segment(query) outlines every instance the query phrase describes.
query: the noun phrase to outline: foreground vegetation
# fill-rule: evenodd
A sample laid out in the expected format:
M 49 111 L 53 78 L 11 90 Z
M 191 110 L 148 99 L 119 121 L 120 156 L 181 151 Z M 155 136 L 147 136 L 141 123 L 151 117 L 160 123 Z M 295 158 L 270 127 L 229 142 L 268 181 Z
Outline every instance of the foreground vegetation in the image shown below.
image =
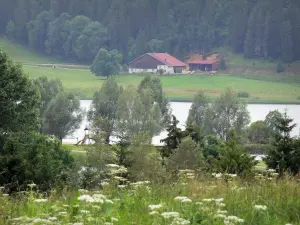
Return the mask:
M 104 188 L 91 191 L 83 190 L 75 191 L 65 190 L 52 191 L 50 195 L 31 191 L 30 184 L 27 192 L 17 193 L 13 196 L 1 195 L 0 199 L 1 211 L 0 224 L 75 224 L 98 225 L 120 224 L 124 225 L 135 224 L 149 225 L 154 224 L 200 224 L 211 225 L 236 224 L 259 225 L 271 225 L 300 224 L 300 194 L 298 181 L 294 179 L 277 180 L 271 177 L 258 178 L 250 183 L 233 178 L 229 181 L 223 178 L 209 178 L 189 179 L 182 177 L 181 182 L 165 185 L 148 184 L 147 181 L 116 186 L 115 179 L 109 180 Z M 31 190 L 37 190 L 34 186 Z
M 207 75 L 193 75 L 171 76 L 163 76 L 161 79 L 164 91 L 171 100 L 186 101 L 191 101 L 193 97 L 199 90 L 203 90 L 210 98 L 214 99 L 227 88 L 230 87 L 237 92 L 245 92 L 249 93 L 249 97 L 244 100 L 253 103 L 300 103 L 299 97 L 300 95 L 300 77 L 288 77 L 277 75 L 271 76 L 267 75 L 245 76 L 219 74 L 215 76 Z M 28 73 L 31 78 L 35 79 L 41 76 L 45 76 L 51 79 L 57 78 L 61 80 L 64 86 L 67 90 L 77 94 L 82 99 L 92 99 L 94 92 L 100 89 L 106 78 L 96 77 L 87 70 L 73 70 L 57 68 L 45 68 L 28 66 L 24 66 L 24 70 Z M 137 86 L 146 75 L 133 75 L 119 74 L 116 79 L 119 84 L 125 87 L 132 85 Z
M 230 89 L 226 89 L 212 103 L 203 92 L 196 93 L 188 118 L 185 131 L 178 127 L 179 121 L 172 114 L 169 101 L 164 92 L 160 78 L 156 76 L 147 76 L 139 83 L 138 87 L 130 86 L 124 88 L 117 83 L 116 79 L 110 77 L 94 95 L 91 107 L 87 113 L 91 126 L 82 143 L 90 136 L 95 144 L 86 146 L 86 151 L 69 151 L 70 146 L 63 146 L 61 140 L 78 128 L 83 115 L 78 98 L 71 93 L 66 92 L 60 81 L 41 77 L 33 81 L 25 74 L 20 66 L 13 63 L 4 52 L 0 50 L 0 87 L 0 98 L 5 107 L 0 107 L 0 222 L 4 224 L 70 224 L 74 225 L 89 224 L 111 225 L 116 224 L 196 224 L 201 225 L 270 224 L 299 224 L 299 185 L 300 139 L 291 137 L 290 133 L 296 126 L 288 116 L 277 111 L 270 111 L 264 121 L 257 121 L 249 126 L 250 116 L 245 103 L 241 101 L 238 94 Z M 266 152 L 265 164 L 259 164 L 246 150 L 257 151 L 257 146 L 265 146 L 262 150 Z M 151 144 L 151 139 L 165 129 L 168 131 L 167 137 L 161 141 L 164 145 L 158 149 Z

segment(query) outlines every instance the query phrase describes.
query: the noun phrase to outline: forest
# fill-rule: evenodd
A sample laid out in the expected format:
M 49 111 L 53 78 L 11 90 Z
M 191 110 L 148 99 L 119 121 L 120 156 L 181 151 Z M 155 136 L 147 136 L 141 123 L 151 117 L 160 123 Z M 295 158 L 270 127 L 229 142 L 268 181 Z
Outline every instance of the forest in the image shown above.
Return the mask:
M 214 51 L 217 47 L 228 46 L 236 53 L 243 53 L 246 58 L 264 58 L 289 62 L 300 60 L 300 1 L 296 0 L 188 0 L 97 0 L 1 0 L 0 15 L 0 34 L 14 41 L 51 55 L 59 56 L 64 59 L 90 63 L 97 54 L 100 48 L 104 48 L 108 50 L 116 49 L 123 54 L 123 63 L 127 63 L 141 54 L 157 51 L 170 53 L 182 59 L 192 53 L 201 53 Z

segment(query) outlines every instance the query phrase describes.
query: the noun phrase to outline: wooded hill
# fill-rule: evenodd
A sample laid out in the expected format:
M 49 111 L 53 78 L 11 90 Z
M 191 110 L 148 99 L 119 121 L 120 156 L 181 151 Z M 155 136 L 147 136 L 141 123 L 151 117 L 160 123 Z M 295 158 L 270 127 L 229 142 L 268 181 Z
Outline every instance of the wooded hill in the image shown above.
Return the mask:
M 234 52 L 239 52 L 250 58 L 259 57 L 278 59 L 288 62 L 300 60 L 300 0 L 180 0 L 46 0 L 2 0 L 0 10 L 0 33 L 5 34 L 9 38 L 43 52 L 53 55 L 58 55 L 68 59 L 74 59 L 84 62 L 91 62 L 100 48 L 117 49 L 122 52 L 124 63 L 143 53 L 153 51 L 169 52 L 182 59 L 191 52 L 208 52 L 218 46 L 231 46 Z

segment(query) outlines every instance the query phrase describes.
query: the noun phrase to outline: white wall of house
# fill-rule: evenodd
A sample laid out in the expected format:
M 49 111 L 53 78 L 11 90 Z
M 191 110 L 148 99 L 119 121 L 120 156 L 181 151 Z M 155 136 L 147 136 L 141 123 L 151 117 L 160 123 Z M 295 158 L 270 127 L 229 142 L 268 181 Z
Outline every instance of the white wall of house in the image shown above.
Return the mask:
M 147 69 L 133 68 L 129 68 L 129 72 L 130 74 L 135 73 L 158 73 L 158 71 L 162 69 L 164 72 L 164 74 L 174 74 L 174 67 L 172 67 L 165 65 L 159 65 L 158 64 L 157 69 Z
M 157 69 L 147 69 L 133 68 L 129 68 L 129 73 L 156 73 L 157 71 Z
M 160 69 L 164 70 L 164 74 L 174 74 L 174 68 L 166 65 L 158 65 L 157 68 L 157 70 L 161 70 Z

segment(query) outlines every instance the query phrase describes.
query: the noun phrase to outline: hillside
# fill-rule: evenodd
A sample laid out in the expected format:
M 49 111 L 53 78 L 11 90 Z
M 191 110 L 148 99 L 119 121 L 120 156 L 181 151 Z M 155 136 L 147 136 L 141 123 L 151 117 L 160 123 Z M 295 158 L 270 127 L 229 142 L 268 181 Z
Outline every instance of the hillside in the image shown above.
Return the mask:
M 65 59 L 91 63 L 100 48 L 116 49 L 123 54 L 123 63 L 127 63 L 136 57 L 147 52 L 168 52 L 182 59 L 189 53 L 206 53 L 222 46 L 229 46 L 233 51 L 250 59 L 259 58 L 264 58 L 277 61 L 280 59 L 288 63 L 300 60 L 300 5 L 299 0 L 247 0 L 243 1 L 237 0 L 189 0 L 185 1 L 179 0 L 85 0 L 78 1 L 70 0 L 59 1 L 55 0 L 2 0 L 0 12 L 0 34 L 4 34 L 10 39 L 28 46 L 33 49 L 53 55 L 57 55 Z
M 4 38 L 0 38 L 0 48 L 2 48 L 14 61 L 23 63 L 24 64 L 40 64 L 51 63 L 55 63 L 59 62 L 59 60 L 54 58 L 55 57 L 46 56 L 46 55 L 33 50 L 27 47 L 25 47 L 17 43 L 16 43 Z

